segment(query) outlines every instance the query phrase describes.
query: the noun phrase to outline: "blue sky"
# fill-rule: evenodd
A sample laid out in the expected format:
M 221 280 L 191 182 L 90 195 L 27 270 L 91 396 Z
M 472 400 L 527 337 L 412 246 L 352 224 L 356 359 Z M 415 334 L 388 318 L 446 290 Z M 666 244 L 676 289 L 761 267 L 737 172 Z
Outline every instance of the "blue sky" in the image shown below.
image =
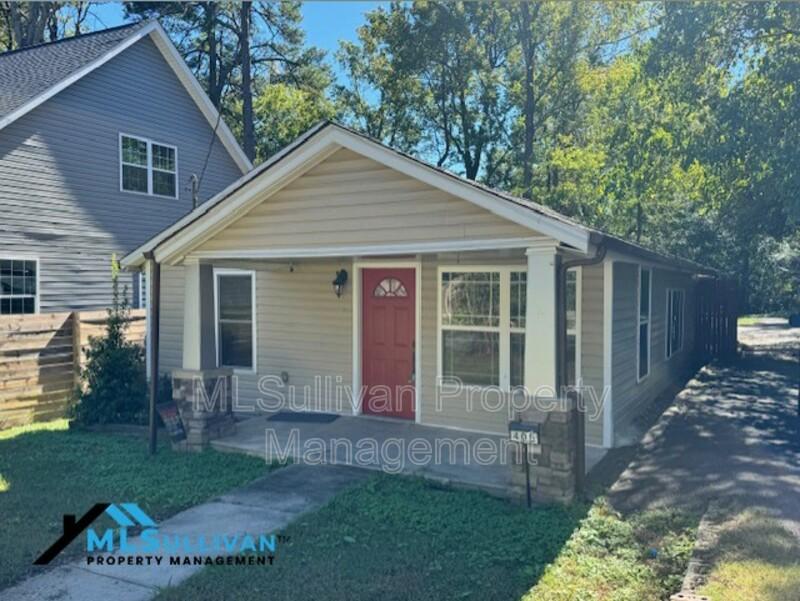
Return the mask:
M 356 28 L 364 22 L 364 13 L 387 2 L 348 1 L 319 1 L 317 2 L 306 2 L 302 4 L 303 26 L 307 35 L 307 43 L 326 50 L 328 54 L 328 60 L 333 66 L 333 54 L 338 47 L 339 39 L 356 40 Z M 108 2 L 92 6 L 93 17 L 89 18 L 89 24 L 92 29 L 98 29 L 124 24 L 122 3 Z

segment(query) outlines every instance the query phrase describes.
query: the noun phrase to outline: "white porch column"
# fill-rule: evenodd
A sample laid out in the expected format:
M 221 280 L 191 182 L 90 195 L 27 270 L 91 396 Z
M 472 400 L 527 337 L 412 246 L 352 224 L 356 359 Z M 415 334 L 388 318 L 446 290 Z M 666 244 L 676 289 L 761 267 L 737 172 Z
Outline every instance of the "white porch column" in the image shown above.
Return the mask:
M 557 303 L 557 287 L 556 283 L 558 262 L 557 243 L 552 240 L 527 248 L 527 295 L 525 341 L 525 370 L 524 383 L 529 393 L 533 393 L 539 386 L 549 386 L 557 395 Z
M 211 266 L 202 264 L 197 261 L 187 259 L 184 264 L 184 298 L 183 309 L 184 313 L 183 336 L 183 368 L 189 370 L 198 370 L 216 367 L 214 331 L 213 280 L 213 271 Z

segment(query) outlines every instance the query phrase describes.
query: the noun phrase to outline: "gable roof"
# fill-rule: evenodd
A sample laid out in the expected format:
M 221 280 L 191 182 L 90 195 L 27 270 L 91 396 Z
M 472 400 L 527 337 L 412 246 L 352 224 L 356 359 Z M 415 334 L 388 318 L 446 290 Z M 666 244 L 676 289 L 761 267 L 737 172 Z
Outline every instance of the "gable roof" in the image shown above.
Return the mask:
M 121 263 L 126 267 L 142 265 L 146 253 L 153 252 L 157 261 L 174 261 L 240 217 L 264 199 L 266 195 L 272 194 L 340 148 L 346 148 L 455 196 L 477 205 L 504 218 L 529 228 L 585 253 L 590 250 L 590 245 L 605 244 L 611 249 L 621 253 L 632 254 L 649 261 L 669 264 L 674 267 L 695 272 L 713 273 L 709 269 L 689 261 L 663 255 L 583 225 L 551 209 L 526 199 L 520 198 L 461 177 L 441 168 L 435 167 L 351 129 L 329 121 L 325 121 L 314 126 L 268 160 L 127 255 Z
M 218 137 L 243 173 L 250 171 L 252 166 L 230 130 L 221 118 L 208 97 L 177 51 L 166 33 L 156 20 L 148 20 L 90 33 L 0 54 L 0 130 L 9 125 L 55 95 L 101 66 L 143 38 L 150 37 L 209 123 L 212 128 L 216 127 Z

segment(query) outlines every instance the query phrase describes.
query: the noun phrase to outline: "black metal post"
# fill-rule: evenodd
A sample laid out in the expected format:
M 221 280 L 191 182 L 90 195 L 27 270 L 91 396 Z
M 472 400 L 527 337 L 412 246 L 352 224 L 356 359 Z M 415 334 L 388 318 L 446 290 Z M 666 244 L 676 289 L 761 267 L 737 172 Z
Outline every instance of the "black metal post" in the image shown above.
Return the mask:
M 528 448 L 528 444 L 523 442 L 523 451 L 525 455 L 525 465 L 526 485 L 526 489 L 527 507 L 530 509 L 532 506 L 531 492 L 530 477 L 530 466 Z
M 155 455 L 157 448 L 156 410 L 159 382 L 159 325 L 160 303 L 160 266 L 151 251 L 144 255 L 149 262 L 150 274 L 150 286 L 148 302 L 148 309 L 149 337 L 148 344 L 150 348 L 149 415 L 149 454 Z

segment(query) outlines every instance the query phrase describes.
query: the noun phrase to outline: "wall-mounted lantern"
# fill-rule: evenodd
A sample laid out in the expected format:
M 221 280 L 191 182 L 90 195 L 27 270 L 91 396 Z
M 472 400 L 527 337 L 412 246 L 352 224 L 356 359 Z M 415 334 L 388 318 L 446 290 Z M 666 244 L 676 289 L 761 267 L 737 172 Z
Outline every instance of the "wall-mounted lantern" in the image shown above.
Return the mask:
M 337 298 L 341 297 L 344 287 L 348 279 L 348 273 L 344 268 L 336 272 L 336 276 L 332 283 L 333 288 Z

